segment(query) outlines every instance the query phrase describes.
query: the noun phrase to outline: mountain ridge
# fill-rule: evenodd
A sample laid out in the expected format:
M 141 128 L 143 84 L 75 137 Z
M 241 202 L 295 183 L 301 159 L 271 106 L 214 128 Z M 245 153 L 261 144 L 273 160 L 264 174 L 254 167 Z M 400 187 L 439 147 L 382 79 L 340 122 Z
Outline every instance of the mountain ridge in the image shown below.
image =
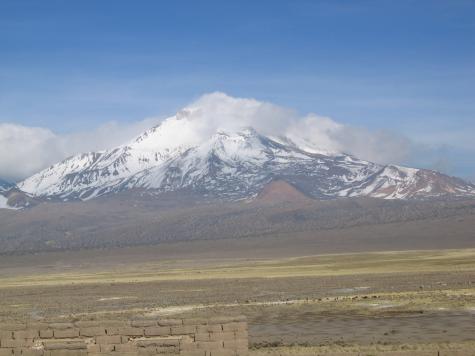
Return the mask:
M 3 192 L 4 192 L 10 189 L 14 186 L 14 184 L 7 181 L 1 178 L 0 179 L 0 193 Z
M 387 199 L 427 199 L 447 196 L 454 197 L 475 197 L 475 185 L 434 171 L 373 163 L 342 153 L 315 153 L 301 148 L 288 137 L 274 137 L 262 135 L 251 127 L 229 130 L 220 130 L 202 135 L 203 130 L 193 116 L 194 109 L 186 108 L 123 145 L 107 150 L 76 155 L 54 165 L 18 183 L 18 188 L 32 196 L 65 200 L 85 200 L 134 188 L 144 189 L 158 193 L 190 189 L 212 199 L 231 200 L 254 199 L 266 185 L 275 180 L 286 181 L 308 196 L 317 199 L 333 199 L 339 197 L 358 197 L 363 196 Z

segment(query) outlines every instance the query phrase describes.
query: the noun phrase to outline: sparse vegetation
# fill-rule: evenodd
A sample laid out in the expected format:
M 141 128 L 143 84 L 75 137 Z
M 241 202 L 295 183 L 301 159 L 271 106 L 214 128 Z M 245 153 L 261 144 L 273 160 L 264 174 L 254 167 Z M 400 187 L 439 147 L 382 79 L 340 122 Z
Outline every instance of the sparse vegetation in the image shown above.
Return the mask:
M 205 317 L 227 315 L 247 315 L 250 327 L 251 355 L 300 355 L 324 352 L 380 352 L 384 350 L 443 350 L 470 349 L 473 345 L 475 301 L 475 249 L 458 250 L 362 253 L 323 255 L 297 258 L 272 258 L 246 259 L 241 257 L 217 259 L 185 258 L 154 259 L 151 255 L 129 255 L 129 259 L 115 259 L 108 255 L 76 253 L 81 256 L 57 254 L 52 265 L 52 255 L 45 255 L 16 257 L 18 267 L 10 267 L 0 278 L 0 319 L 36 319 L 66 317 L 77 319 L 125 319 L 135 315 L 174 317 Z

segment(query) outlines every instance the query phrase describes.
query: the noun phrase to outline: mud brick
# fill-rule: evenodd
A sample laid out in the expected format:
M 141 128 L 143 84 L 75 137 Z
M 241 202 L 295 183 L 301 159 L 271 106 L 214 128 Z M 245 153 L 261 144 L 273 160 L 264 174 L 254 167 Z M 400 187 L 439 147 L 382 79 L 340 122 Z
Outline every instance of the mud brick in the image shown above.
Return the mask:
M 13 331 L 26 330 L 26 328 L 27 328 L 25 323 L 3 323 L 5 324 L 0 324 L 0 330 L 5 331 Z
M 0 356 L 12 356 L 13 354 L 13 349 L 11 348 L 0 348 Z
M 73 328 L 67 328 L 65 329 L 53 330 L 53 334 L 55 338 L 73 338 L 78 337 L 80 336 L 79 329 Z
M 186 351 L 186 353 L 183 353 L 183 355 L 188 356 L 209 356 L 209 352 L 208 352 L 204 350 L 188 350 L 190 351 Z
M 48 328 L 49 326 L 49 324 L 45 322 L 33 321 L 28 321 L 26 324 L 26 329 L 29 330 L 36 329 L 36 330 Z
M 233 323 L 223 324 L 223 331 L 242 331 L 247 330 L 247 323 L 245 322 L 231 322 Z
M 233 316 L 229 317 L 216 317 L 208 320 L 208 324 L 226 324 L 238 322 L 245 322 L 247 321 L 246 317 L 242 316 Z
M 52 329 L 40 329 L 39 332 L 39 337 L 42 338 L 53 338 L 54 334 Z
M 0 346 L 3 348 L 14 348 L 29 347 L 33 345 L 33 341 L 30 339 L 2 339 L 0 342 Z
M 75 339 L 71 339 L 69 340 L 47 340 L 43 341 L 45 351 L 46 350 L 83 350 L 87 349 L 87 345 L 86 344 L 83 340 Z
M 194 342 L 194 335 L 183 335 L 181 336 L 175 336 L 180 338 L 181 343 L 185 343 Z
M 200 349 L 207 350 L 222 349 L 223 347 L 223 342 L 221 341 L 198 341 L 200 342 L 196 342 L 197 348 Z
M 150 347 L 155 346 L 153 347 L 172 346 L 179 346 L 180 344 L 180 339 L 178 338 L 164 337 L 162 338 L 147 338 L 135 340 L 136 345 L 139 347 Z
M 156 348 L 156 353 L 159 354 L 167 354 L 165 355 L 179 354 L 178 350 L 179 349 L 173 346 L 162 346 Z
M 220 350 L 213 350 L 208 353 L 207 356 L 242 356 L 244 355 L 240 353 L 236 353 L 238 352 L 234 350 L 218 349 Z
M 183 320 L 181 319 L 162 319 L 158 320 L 158 325 L 161 326 L 172 326 L 183 325 Z
M 180 345 L 180 350 L 187 351 L 197 350 L 197 343 L 195 342 L 181 342 Z
M 103 353 L 107 353 L 115 351 L 115 345 L 107 344 L 100 344 L 100 352 Z
M 140 319 L 136 320 L 132 320 L 130 323 L 130 326 L 135 327 L 146 327 L 157 326 L 158 324 L 156 320 L 144 319 Z
M 223 330 L 222 325 L 220 324 L 213 324 L 211 325 L 200 325 L 196 326 L 197 333 L 198 332 L 222 332 Z
M 117 344 L 119 345 L 115 345 L 115 351 L 121 355 L 125 352 L 135 352 L 137 351 L 137 347 L 133 344 Z
M 250 354 L 248 349 L 238 349 L 234 351 L 237 352 L 233 355 L 238 356 L 249 356 Z M 343 356 L 354 356 L 350 354 L 346 355 Z M 357 355 L 353 355 L 356 356 L 363 356 L 359 354 Z
M 213 341 L 236 340 L 235 333 L 236 332 L 219 332 L 217 333 L 210 333 L 210 340 Z
M 121 335 L 107 335 L 105 336 L 97 336 L 96 339 L 96 344 L 121 344 L 123 339 Z
M 240 331 L 236 331 L 234 332 L 236 340 L 237 339 L 248 339 L 248 330 L 242 330 Z
M 193 334 L 197 331 L 196 330 L 195 326 L 189 325 L 182 325 L 180 326 L 172 326 L 171 329 L 171 334 L 174 335 L 186 335 Z
M 138 328 L 126 326 L 124 327 L 111 327 L 107 328 L 107 335 L 115 335 L 134 336 L 144 336 L 144 329 L 142 328 Z
M 144 335 L 147 336 L 161 336 L 170 335 L 171 332 L 170 327 L 149 327 L 144 329 Z
M 194 335 L 186 335 L 184 336 L 180 336 L 180 344 L 179 342 L 180 349 L 188 347 L 194 345 L 195 343 Z
M 194 340 L 197 341 L 211 341 L 210 337 L 210 333 L 208 332 L 197 332 L 194 336 Z
M 87 356 L 87 350 L 53 350 L 49 351 L 44 352 L 44 356 Z
M 94 344 L 87 344 L 87 347 L 88 353 L 99 353 L 100 351 L 100 345 Z
M 237 339 L 233 340 L 223 340 L 224 348 L 229 349 L 248 349 L 248 340 L 246 339 Z
M 37 330 L 26 330 L 22 331 L 14 331 L 13 334 L 13 338 L 16 339 L 33 339 L 38 337 L 39 335 L 39 331 Z
M 148 348 L 139 348 L 138 351 L 138 355 L 141 356 L 145 356 L 156 355 L 157 353 L 157 351 L 155 347 L 152 347 Z
M 133 337 L 121 335 L 121 341 L 122 339 L 121 343 L 124 344 L 128 343 L 135 338 Z
M 43 350 L 27 349 L 21 349 L 20 351 L 22 356 L 42 356 L 44 355 L 44 351 Z
M 91 327 L 87 328 L 79 328 L 80 336 L 88 337 L 101 336 L 106 335 L 106 331 L 105 328 L 101 327 Z
M 12 339 L 13 337 L 13 331 L 6 331 L 8 330 L 2 331 L 0 328 L 0 339 Z M 1 324 L 0 327 L 1 329 Z

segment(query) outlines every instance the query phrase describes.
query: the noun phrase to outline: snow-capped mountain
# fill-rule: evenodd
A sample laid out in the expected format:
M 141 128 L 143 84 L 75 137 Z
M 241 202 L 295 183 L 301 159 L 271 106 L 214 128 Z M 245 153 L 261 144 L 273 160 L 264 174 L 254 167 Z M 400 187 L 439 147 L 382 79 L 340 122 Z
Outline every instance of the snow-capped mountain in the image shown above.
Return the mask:
M 14 188 L 14 184 L 8 182 L 2 179 L 0 179 L 0 209 L 11 209 L 10 205 L 8 204 L 8 200 L 9 200 L 7 195 L 9 191 L 13 188 Z
M 13 187 L 15 185 L 11 183 L 4 180 L 0 178 L 0 193 L 7 191 Z
M 343 153 L 314 153 L 302 148 L 287 137 L 272 137 L 262 135 L 252 128 L 245 128 L 237 130 L 220 130 L 204 135 L 202 130 L 193 119 L 192 109 L 185 109 L 157 126 L 150 129 L 127 144 L 109 150 L 86 153 L 71 157 L 44 170 L 19 183 L 18 187 L 25 192 L 41 197 L 56 197 L 65 200 L 78 199 L 88 199 L 107 194 L 135 188 L 150 190 L 155 193 L 188 189 L 210 198 L 230 200 L 248 199 L 257 195 L 268 183 L 277 179 L 288 182 L 309 196 L 319 199 L 364 196 L 392 199 L 430 198 L 444 196 L 475 196 L 475 185 L 432 171 L 371 163 Z
M 1 179 L 0 180 L 0 209 L 7 209 L 18 210 L 34 206 L 38 204 L 39 200 L 36 199 L 29 194 L 22 191 L 14 184 Z

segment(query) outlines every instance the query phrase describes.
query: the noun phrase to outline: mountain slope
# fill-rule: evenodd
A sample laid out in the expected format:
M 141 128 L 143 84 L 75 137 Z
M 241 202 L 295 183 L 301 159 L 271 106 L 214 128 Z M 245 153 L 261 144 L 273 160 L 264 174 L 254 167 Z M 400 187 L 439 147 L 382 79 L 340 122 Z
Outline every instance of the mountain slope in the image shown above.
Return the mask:
M 139 245 L 151 245 L 166 242 L 209 240 L 234 240 L 228 247 L 263 237 L 268 238 L 286 237 L 288 244 L 295 244 L 297 236 L 305 235 L 315 244 L 319 244 L 322 234 L 330 231 L 333 238 L 327 241 L 328 246 L 335 248 L 339 246 L 340 237 L 348 228 L 359 227 L 374 228 L 378 231 L 369 236 L 364 232 L 358 235 L 347 234 L 350 243 L 359 249 L 376 249 L 384 235 L 392 248 L 453 248 L 474 246 L 475 210 L 475 200 L 426 201 L 389 200 L 366 198 L 350 198 L 321 201 L 293 197 L 290 202 L 285 199 L 255 200 L 251 202 L 239 202 L 202 204 L 197 197 L 178 192 L 164 193 L 160 198 L 145 196 L 136 191 L 125 191 L 121 193 L 83 202 L 48 202 L 22 211 L 0 210 L 0 253 L 11 253 L 120 247 Z M 412 224 L 417 224 L 418 229 L 406 230 Z
M 8 182 L 0 178 L 0 193 L 4 192 L 10 189 L 15 185 L 13 184 Z
M 282 180 L 275 180 L 263 187 L 262 191 L 258 194 L 256 198 L 256 202 L 267 204 L 290 203 L 294 204 L 297 203 L 309 203 L 309 204 L 313 201 L 293 186 L 286 182 Z
M 342 153 L 320 154 L 309 152 L 299 147 L 287 137 L 275 138 L 264 136 L 251 128 L 228 131 L 222 130 L 204 135 L 193 117 L 193 109 L 186 109 L 126 144 L 110 150 L 82 154 L 69 158 L 38 173 L 18 184 L 20 189 L 35 196 L 59 198 L 63 200 L 79 199 L 83 200 L 131 189 L 145 189 L 153 194 L 183 190 L 191 190 L 209 199 L 228 200 L 252 199 L 270 182 L 277 180 L 286 181 L 308 196 L 318 199 L 365 196 L 392 199 L 421 199 L 445 196 L 464 197 L 475 195 L 475 186 L 456 178 L 449 177 L 433 171 L 406 168 L 393 165 L 385 166 L 372 163 Z
M 0 179 L 0 209 L 11 209 L 10 205 L 8 203 L 8 191 L 14 187 L 14 185 L 2 179 Z

